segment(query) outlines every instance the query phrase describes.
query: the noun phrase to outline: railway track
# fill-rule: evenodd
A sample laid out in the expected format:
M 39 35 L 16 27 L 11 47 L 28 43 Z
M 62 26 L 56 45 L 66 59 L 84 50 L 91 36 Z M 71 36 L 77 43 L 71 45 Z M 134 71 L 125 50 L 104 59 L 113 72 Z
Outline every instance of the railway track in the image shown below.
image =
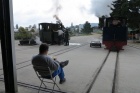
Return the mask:
M 52 55 L 56 53 L 61 52 L 73 48 L 73 47 L 65 48 L 65 49 L 62 49 L 48 54 L 48 55 Z M 31 61 L 31 59 L 27 60 L 26 61 L 20 62 L 15 65 L 19 65 Z M 75 47 L 75 46 L 74 46 Z
M 88 43 L 78 46 L 76 46 L 64 49 L 51 53 L 48 54 L 48 55 L 58 56 L 71 51 L 84 46 L 88 44 Z M 17 68 L 17 70 L 27 67 L 33 64 L 30 64 L 32 63 L 25 65 Z M 28 60 L 25 62 L 23 63 L 29 62 L 32 60 Z M 53 55 L 53 54 L 54 54 L 55 55 Z
M 51 53 L 48 54 L 50 55 L 54 54 L 54 56 L 58 56 L 71 51 L 84 46 L 88 45 L 88 43 L 84 43 L 86 44 L 83 44 L 79 46 L 70 47 L 65 49 L 64 49 Z M 24 87 L 26 87 L 32 89 L 38 90 L 39 86 L 36 86 L 34 85 L 21 82 L 17 82 L 18 85 Z M 46 88 L 41 87 L 41 91 L 48 93 L 52 93 L 52 89 Z M 23 66 L 19 68 L 16 68 L 18 69 L 16 70 L 21 69 L 25 67 L 30 66 L 33 64 L 30 64 Z M 55 93 L 68 93 L 66 92 L 61 91 L 57 90 L 54 90 Z M 0 81 L 4 81 L 4 79 L 2 78 L 0 78 Z M 30 61 L 32 60 L 28 60 L 29 63 L 29 61 Z M 0 75 L 1 77 L 3 74 Z M 24 63 L 28 62 L 27 61 L 25 62 Z M 22 64 L 22 63 L 18 63 L 21 64 Z
M 119 70 L 118 72 L 119 64 L 119 52 L 117 52 L 115 65 L 114 76 L 113 80 L 112 93 L 117 93 L 117 88 L 118 78 L 118 74 Z
M 94 75 L 93 76 L 92 80 L 90 82 L 86 88 L 86 92 L 85 89 L 83 93 L 93 93 L 95 92 L 91 91 L 94 87 L 95 83 L 96 85 L 97 80 L 99 77 L 99 76 L 102 72 L 102 71 L 107 63 L 108 61 L 108 59 L 111 54 L 111 52 L 109 51 L 106 56 L 105 58 L 101 64 L 97 69 Z M 112 85 L 113 86 L 109 89 L 111 90 L 110 93 L 117 93 L 117 89 L 118 77 L 118 66 L 119 56 L 119 52 L 116 53 L 116 58 L 114 68 L 113 76 L 111 77 L 113 77 L 112 82 L 111 86 Z M 100 78 L 102 78 L 101 76 Z M 102 90 L 102 87 L 101 88 Z
M 106 63 L 108 59 L 108 58 L 111 54 L 110 53 L 112 52 L 109 51 L 106 56 L 102 63 L 99 67 L 94 75 L 94 76 L 91 83 L 90 83 L 88 88 L 85 93 L 92 93 L 91 90 L 93 88 L 96 81 L 102 71 L 102 70 L 106 64 Z M 117 79 L 118 75 L 118 66 L 119 56 L 119 52 L 117 52 L 116 54 L 115 67 L 114 65 L 115 70 L 114 68 L 114 73 L 112 83 L 112 87 L 110 93 L 117 93 L 117 87 L 118 77 Z M 63 54 L 73 50 L 84 46 L 88 44 L 82 44 L 84 45 L 74 47 L 68 48 L 54 52 L 49 54 L 50 55 L 54 54 L 54 56 L 62 55 Z M 25 83 L 19 82 L 18 81 L 18 85 L 24 87 L 26 87 L 32 89 L 38 90 L 38 87 L 40 86 L 37 86 Z M 49 93 L 51 93 L 51 89 L 46 88 L 48 89 L 42 87 L 41 90 L 41 91 Z M 65 93 L 67 92 L 63 92 L 61 91 L 55 90 L 56 93 Z M 31 64 L 26 65 L 28 66 L 22 66 L 24 67 L 17 68 L 17 70 L 31 65 Z M 0 81 L 3 81 L 3 78 L 0 78 Z
M 90 43 L 85 43 L 79 46 L 73 46 L 68 48 L 62 49 L 52 53 L 47 54 L 49 55 L 58 56 L 71 51 L 84 46 L 89 44 Z M 17 70 L 27 67 L 33 65 L 31 63 L 31 59 L 24 61 L 16 64 L 16 66 L 18 66 L 20 67 L 17 67 Z M 2 73 L 0 76 L 3 75 Z M 29 63 L 30 61 L 30 65 Z

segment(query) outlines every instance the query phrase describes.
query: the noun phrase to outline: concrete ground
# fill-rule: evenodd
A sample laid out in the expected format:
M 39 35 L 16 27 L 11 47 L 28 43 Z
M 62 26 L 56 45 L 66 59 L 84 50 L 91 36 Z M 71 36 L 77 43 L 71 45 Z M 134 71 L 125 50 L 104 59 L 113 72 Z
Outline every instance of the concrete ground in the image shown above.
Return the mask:
M 119 70 L 118 91 L 118 93 L 140 93 L 140 71 L 139 73 L 140 69 L 140 50 L 132 47 L 127 46 L 126 48 L 125 46 L 126 51 L 122 51 L 120 55 Z
M 92 88 L 90 93 L 111 93 L 112 89 L 112 86 L 113 82 L 112 82 L 114 77 L 115 63 L 116 59 L 115 61 L 116 57 L 116 54 L 118 53 L 114 52 L 111 52 L 104 66 L 101 71 L 101 72 L 98 77 L 97 80 L 96 79 L 94 86 L 93 84 L 93 88 Z
M 132 41 L 134 40 L 129 40 L 128 42 L 128 46 L 133 47 L 140 49 L 140 43 L 136 42 Z
M 68 66 L 64 68 L 66 80 L 67 80 L 65 84 L 60 85 L 59 82 L 59 78 L 57 78 L 57 82 L 60 87 L 63 91 L 67 91 L 69 93 L 85 93 L 94 77 L 93 77 L 96 72 L 102 63 L 104 59 L 108 52 L 108 51 L 103 48 L 90 48 L 89 45 L 90 41 L 95 39 L 99 39 L 100 41 L 100 35 L 95 34 L 91 36 L 86 36 L 72 37 L 70 41 L 71 45 L 67 47 L 62 45 L 60 46 L 54 45 L 56 46 L 50 46 L 50 48 L 49 53 L 52 58 L 55 54 L 57 58 L 59 61 L 68 60 L 70 61 Z M 140 88 L 139 90 L 140 84 L 140 80 L 139 76 L 140 76 L 139 70 L 140 70 L 139 66 L 140 66 L 139 60 L 140 50 L 129 46 L 126 46 L 124 51 L 120 51 L 119 62 L 119 68 L 118 87 L 117 89 L 118 93 L 140 93 Z M 38 54 L 38 49 L 39 45 L 33 46 L 18 46 L 18 41 L 15 41 L 16 56 L 16 60 L 17 66 L 15 67 L 19 70 L 17 70 L 17 76 L 18 82 L 20 82 L 38 86 L 40 85 L 40 82 L 35 73 L 33 69 L 31 63 L 30 59 L 31 61 L 32 56 Z M 115 62 L 114 63 L 115 57 L 115 53 L 111 53 L 111 56 L 109 57 L 110 61 L 108 61 L 105 65 L 96 81 L 91 90 L 90 93 L 111 93 L 111 89 Z M 18 85 L 19 93 L 37 93 L 37 90 L 27 88 L 19 86 Z M 3 82 L 0 82 L 0 93 L 4 92 L 4 86 Z M 2 64 L 1 57 L 0 55 L 0 69 L 2 68 Z M 67 52 L 61 54 L 60 49 L 61 51 L 65 50 L 64 49 L 68 50 Z M 53 87 L 49 84 L 48 83 L 48 88 L 52 88 Z M 4 73 L 0 70 L 0 75 Z M 56 55 L 60 53 L 61 55 Z M 4 76 L 0 76 L 0 78 L 2 77 Z M 85 46 L 80 46 L 83 45 Z M 58 53 L 53 53 L 56 52 Z M 40 92 L 43 93 L 45 92 Z

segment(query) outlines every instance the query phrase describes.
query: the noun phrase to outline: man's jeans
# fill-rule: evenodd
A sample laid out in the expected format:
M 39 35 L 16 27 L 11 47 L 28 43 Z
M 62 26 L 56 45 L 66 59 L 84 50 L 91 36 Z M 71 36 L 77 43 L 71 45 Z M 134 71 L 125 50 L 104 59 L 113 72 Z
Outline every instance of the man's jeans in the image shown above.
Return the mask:
M 52 75 L 54 78 L 57 74 L 59 76 L 60 80 L 63 80 L 65 75 L 64 74 L 63 68 L 61 67 L 59 67 L 58 70 L 54 71 Z

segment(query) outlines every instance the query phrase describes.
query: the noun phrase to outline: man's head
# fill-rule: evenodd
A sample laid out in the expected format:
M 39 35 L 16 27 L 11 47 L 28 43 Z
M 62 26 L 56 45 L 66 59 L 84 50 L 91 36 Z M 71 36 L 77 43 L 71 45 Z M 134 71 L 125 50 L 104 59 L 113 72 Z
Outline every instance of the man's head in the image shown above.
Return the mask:
M 40 45 L 39 50 L 39 54 L 47 54 L 48 53 L 49 47 L 47 44 L 44 43 Z

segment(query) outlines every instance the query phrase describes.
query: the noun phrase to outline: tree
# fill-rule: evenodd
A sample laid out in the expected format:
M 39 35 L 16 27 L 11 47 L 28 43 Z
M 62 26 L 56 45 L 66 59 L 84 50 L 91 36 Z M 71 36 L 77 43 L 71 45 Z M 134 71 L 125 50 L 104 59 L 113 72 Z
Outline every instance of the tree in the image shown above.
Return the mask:
M 113 8 L 111 7 L 112 12 L 113 11 L 110 15 L 114 17 L 127 17 L 129 12 L 129 7 L 128 0 L 116 0 L 115 2 L 114 0 L 112 4 Z
M 139 28 L 140 30 L 140 0 L 117 0 L 115 1 L 114 1 L 112 5 L 113 5 L 113 8 L 111 8 L 112 12 L 110 15 L 114 17 L 126 17 L 128 21 L 128 26 L 133 29 L 138 29 Z
M 31 32 L 33 32 L 34 34 L 35 30 L 35 29 L 32 28 L 30 31 Z
M 32 37 L 31 33 L 26 29 L 23 27 L 19 27 L 18 32 L 19 33 L 15 35 L 15 38 L 18 39 L 28 39 Z
M 87 21 L 86 21 L 83 27 L 82 32 L 88 34 L 92 32 L 93 32 L 93 31 L 89 22 Z
M 103 16 L 99 18 L 99 26 L 100 28 L 104 27 L 104 22 L 105 16 Z
M 129 25 L 128 23 L 129 27 L 131 27 L 133 29 L 138 29 L 138 27 L 140 32 L 140 0 L 130 0 L 129 3 L 129 7 L 130 5 L 129 10 L 129 14 L 128 19 Z
M 18 31 L 22 33 L 22 32 L 26 32 L 27 31 L 23 28 L 25 27 L 19 27 Z

